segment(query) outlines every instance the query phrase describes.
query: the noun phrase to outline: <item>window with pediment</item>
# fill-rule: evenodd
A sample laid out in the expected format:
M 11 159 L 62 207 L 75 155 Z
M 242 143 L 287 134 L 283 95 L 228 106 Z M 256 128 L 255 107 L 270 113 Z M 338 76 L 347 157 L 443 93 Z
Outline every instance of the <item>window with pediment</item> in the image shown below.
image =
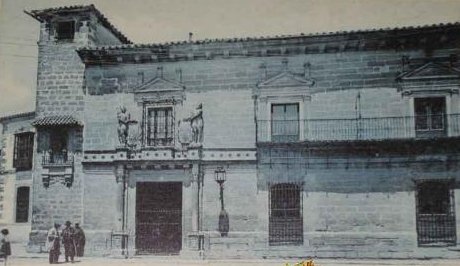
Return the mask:
M 253 92 L 253 96 L 256 100 L 257 132 L 257 142 L 279 142 L 284 143 L 301 141 L 305 135 L 304 121 L 306 113 L 306 102 L 311 99 L 311 88 L 316 82 L 310 77 L 309 70 L 309 64 L 304 65 L 304 73 L 295 73 L 289 70 L 287 66 L 287 60 L 283 60 L 283 67 L 281 71 L 272 76 L 265 73 L 262 81 L 257 84 L 257 88 Z M 264 65 L 261 68 L 266 69 Z
M 134 89 L 135 99 L 138 103 L 138 104 L 143 106 L 142 132 L 143 138 L 143 145 L 147 147 L 167 147 L 174 146 L 175 140 L 175 109 L 177 104 L 182 102 L 185 97 L 184 86 L 179 82 L 168 80 L 162 77 L 162 68 L 158 68 L 161 69 L 156 77 L 142 84 L 138 87 Z

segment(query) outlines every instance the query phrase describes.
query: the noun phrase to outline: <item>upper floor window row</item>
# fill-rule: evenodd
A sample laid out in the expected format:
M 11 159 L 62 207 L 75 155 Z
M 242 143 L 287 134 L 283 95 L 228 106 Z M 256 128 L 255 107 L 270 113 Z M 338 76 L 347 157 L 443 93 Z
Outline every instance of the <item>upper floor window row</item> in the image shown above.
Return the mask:
M 389 117 L 363 117 L 357 113 L 355 118 L 318 118 L 301 119 L 303 116 L 300 111 L 300 102 L 296 103 L 269 103 L 271 112 L 269 120 L 259 120 L 257 129 L 258 139 L 259 142 L 295 142 L 304 140 L 307 141 L 338 141 L 361 140 L 396 139 L 417 138 L 429 138 L 455 136 L 460 136 L 460 114 L 447 114 L 446 97 L 437 97 L 419 97 L 413 99 L 413 115 L 409 116 Z

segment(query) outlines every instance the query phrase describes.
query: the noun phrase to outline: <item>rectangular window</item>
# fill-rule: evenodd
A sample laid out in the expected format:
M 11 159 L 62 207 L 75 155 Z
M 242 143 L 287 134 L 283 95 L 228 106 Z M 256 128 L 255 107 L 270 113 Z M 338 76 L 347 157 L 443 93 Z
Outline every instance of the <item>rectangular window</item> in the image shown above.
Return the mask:
M 28 170 L 32 169 L 33 150 L 34 138 L 34 133 L 30 132 L 16 134 L 15 137 L 14 155 L 13 166 L 17 171 L 21 171 Z
M 149 108 L 147 116 L 147 146 L 168 146 L 173 145 L 173 136 L 174 132 L 173 125 L 174 127 L 173 108 L 171 107 L 163 107 L 159 108 Z
M 456 225 L 454 201 L 454 195 L 451 182 L 445 181 L 425 181 L 417 184 L 416 198 L 417 210 L 417 230 L 418 242 L 420 246 L 427 245 L 456 245 Z
M 427 136 L 427 137 L 435 135 L 444 134 L 446 127 L 446 104 L 445 97 L 432 97 L 428 98 L 414 98 L 415 120 L 415 125 L 417 136 Z
M 269 209 L 269 245 L 299 245 L 303 244 L 303 226 L 302 203 L 302 191 L 300 186 L 296 184 L 282 183 L 271 186 L 270 190 Z
M 63 22 L 58 22 L 56 25 L 56 39 L 59 40 L 72 40 L 74 39 L 75 29 L 75 22 L 73 21 L 67 21 Z
M 28 222 L 29 212 L 29 208 L 30 188 L 28 187 L 20 187 L 17 189 L 16 206 L 16 222 L 19 223 L 24 223 Z
M 299 141 L 299 106 L 296 102 L 295 104 L 273 104 L 271 107 L 271 134 L 273 142 L 284 142 Z

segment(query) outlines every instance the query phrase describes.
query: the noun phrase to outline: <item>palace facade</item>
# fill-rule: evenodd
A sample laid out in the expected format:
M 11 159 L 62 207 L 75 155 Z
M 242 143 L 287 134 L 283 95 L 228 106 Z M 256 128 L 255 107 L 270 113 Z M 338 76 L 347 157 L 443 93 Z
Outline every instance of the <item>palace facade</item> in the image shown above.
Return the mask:
M 41 24 L 35 112 L 3 118 L 2 187 L 3 201 L 17 202 L 2 214 L 6 224 L 24 223 L 30 228 L 27 243 L 29 252 L 45 251 L 46 232 L 54 222 L 80 222 L 87 235 L 86 253 L 101 255 L 175 254 L 186 257 L 226 258 L 337 257 L 362 258 L 389 258 L 458 257 L 460 197 L 460 101 L 459 97 L 460 75 L 460 23 L 414 27 L 255 38 L 207 40 L 152 44 L 132 44 L 93 5 L 45 9 L 26 12 Z

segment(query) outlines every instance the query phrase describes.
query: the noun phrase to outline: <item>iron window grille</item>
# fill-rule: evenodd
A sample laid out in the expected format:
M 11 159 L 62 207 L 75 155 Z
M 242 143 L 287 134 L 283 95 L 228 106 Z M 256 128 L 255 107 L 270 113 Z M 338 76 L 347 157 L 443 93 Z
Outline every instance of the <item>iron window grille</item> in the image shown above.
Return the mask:
M 15 138 L 14 153 L 13 166 L 16 170 L 21 171 L 28 170 L 32 169 L 33 153 L 34 137 L 34 133 L 30 132 L 23 133 L 17 134 L 16 133 Z
M 75 29 L 75 22 L 73 21 L 65 21 L 61 22 L 57 22 L 56 25 L 56 39 L 60 41 L 70 41 L 74 39 Z
M 147 115 L 147 146 L 172 146 L 174 139 L 174 124 L 173 107 L 156 107 L 154 108 L 148 108 Z
M 302 185 L 294 183 L 281 183 L 279 184 L 270 185 L 269 202 L 269 245 L 273 246 L 280 245 L 303 245 L 303 224 L 302 201 Z
M 420 246 L 447 246 L 456 245 L 456 229 L 455 208 L 455 204 L 453 184 L 452 180 L 427 180 L 416 183 L 416 221 L 418 244 Z

